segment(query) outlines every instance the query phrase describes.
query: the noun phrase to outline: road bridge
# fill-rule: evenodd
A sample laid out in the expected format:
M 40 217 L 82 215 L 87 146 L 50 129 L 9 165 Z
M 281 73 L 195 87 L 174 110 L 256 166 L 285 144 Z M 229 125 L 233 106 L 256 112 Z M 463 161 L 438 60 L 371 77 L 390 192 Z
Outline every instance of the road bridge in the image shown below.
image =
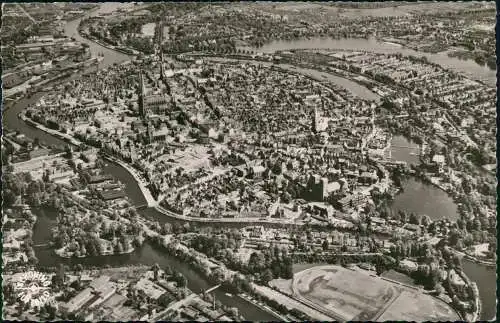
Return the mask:
M 391 147 L 399 148 L 412 149 L 421 149 L 418 147 L 412 147 L 405 145 L 391 145 Z

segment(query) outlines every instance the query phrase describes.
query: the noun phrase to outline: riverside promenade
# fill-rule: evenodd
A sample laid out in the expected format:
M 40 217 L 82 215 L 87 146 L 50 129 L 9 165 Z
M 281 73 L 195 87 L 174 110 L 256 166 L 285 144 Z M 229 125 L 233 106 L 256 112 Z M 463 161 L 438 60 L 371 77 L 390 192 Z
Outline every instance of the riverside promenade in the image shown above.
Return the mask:
M 158 201 L 155 200 L 150 191 L 147 187 L 146 183 L 142 180 L 140 176 L 135 169 L 126 163 L 116 158 L 109 155 L 105 155 L 105 158 L 112 162 L 117 164 L 121 166 L 131 174 L 138 185 L 146 201 L 148 207 L 155 207 L 159 205 Z

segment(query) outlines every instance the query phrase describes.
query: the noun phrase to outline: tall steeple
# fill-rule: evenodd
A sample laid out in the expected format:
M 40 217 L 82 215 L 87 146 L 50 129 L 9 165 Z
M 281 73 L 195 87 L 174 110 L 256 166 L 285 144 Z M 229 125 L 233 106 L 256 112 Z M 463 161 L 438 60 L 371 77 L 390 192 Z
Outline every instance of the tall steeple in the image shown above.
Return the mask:
M 160 78 L 163 82 L 165 79 L 165 75 L 164 62 L 163 51 L 161 47 L 160 49 Z
M 145 90 L 144 77 L 142 69 L 140 71 L 139 98 L 139 113 L 142 118 L 145 118 L 146 114 L 145 108 L 146 109 L 144 100 L 145 94 Z
M 158 53 L 160 60 L 160 80 L 165 80 L 164 60 L 163 53 L 163 47 L 164 31 L 163 33 L 164 25 L 163 21 L 160 17 L 160 19 L 157 24 L 157 34 L 155 47 L 157 48 Z
M 315 132 L 319 131 L 318 129 L 319 127 L 320 115 L 318 110 L 316 106 L 314 107 L 313 124 L 313 129 Z

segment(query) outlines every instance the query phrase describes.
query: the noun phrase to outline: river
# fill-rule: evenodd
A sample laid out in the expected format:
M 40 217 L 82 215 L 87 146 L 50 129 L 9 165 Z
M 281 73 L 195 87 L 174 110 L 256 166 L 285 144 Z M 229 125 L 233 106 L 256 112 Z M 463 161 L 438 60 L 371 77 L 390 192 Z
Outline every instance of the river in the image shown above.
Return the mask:
M 482 320 L 491 320 L 496 317 L 497 303 L 496 305 L 497 298 L 496 291 L 497 285 L 496 268 L 483 266 L 463 258 L 462 265 L 464 271 L 469 278 L 477 284 L 482 305 L 481 309 L 480 318 Z
M 170 266 L 174 271 L 182 273 L 186 278 L 188 282 L 187 287 L 197 293 L 203 292 L 214 285 L 205 279 L 196 271 L 191 268 L 189 264 L 182 262 L 178 259 L 168 254 L 159 247 L 148 242 L 130 254 L 66 259 L 58 257 L 50 247 L 35 247 L 36 256 L 39 260 L 39 265 L 50 267 L 62 263 L 71 267 L 77 264 L 100 267 L 108 265 L 113 266 L 121 266 L 137 264 L 152 265 L 156 263 L 163 268 Z M 262 310 L 238 296 L 227 296 L 223 290 L 218 289 L 211 293 L 222 303 L 231 307 L 236 307 L 241 315 L 247 320 L 256 321 L 276 321 L 277 318 L 267 312 Z M 49 210 L 34 210 L 37 217 L 33 238 L 34 244 L 46 243 L 50 237 L 50 230 L 56 223 L 56 215 L 55 211 Z
M 394 135 L 391 140 L 391 159 L 395 161 L 404 161 L 409 164 L 420 164 L 419 155 L 420 149 L 419 145 L 407 139 L 403 136 L 399 135 Z
M 433 219 L 437 219 L 446 217 L 452 220 L 458 218 L 458 214 L 456 205 L 450 197 L 443 191 L 431 185 L 423 183 L 415 179 L 409 179 L 405 184 L 405 191 L 397 196 L 394 201 L 393 208 L 400 209 L 421 214 L 427 214 Z M 491 319 L 496 311 L 495 295 L 496 287 L 496 274 L 495 269 L 486 267 L 463 259 L 463 266 L 465 273 L 469 276 L 471 280 L 476 282 L 479 288 L 482 305 L 481 319 Z M 126 184 L 126 189 L 127 194 L 135 204 L 144 204 L 145 200 L 141 192 L 139 187 L 135 182 L 130 174 L 123 168 L 115 164 L 107 164 L 105 170 Z M 156 220 L 162 223 L 173 221 L 170 218 L 166 217 L 152 208 L 148 208 L 139 212 L 147 218 Z M 153 258 L 158 257 L 154 253 Z M 148 259 L 144 262 L 149 264 Z
M 182 263 L 177 259 L 147 243 L 142 247 L 128 255 L 96 257 L 80 259 L 62 259 L 58 257 L 50 250 L 45 247 L 35 247 L 36 254 L 40 261 L 40 265 L 51 266 L 61 262 L 70 264 L 76 262 L 100 266 L 108 264 L 116 265 L 135 264 L 139 263 L 151 265 L 156 262 L 161 266 L 169 265 L 175 270 L 183 273 L 189 281 L 188 287 L 195 291 L 200 291 L 210 286 L 209 282 L 191 269 L 188 264 Z M 17 116 L 27 105 L 33 104 L 42 94 L 36 94 L 30 98 L 19 100 L 8 109 L 3 111 L 3 125 L 12 130 L 16 130 L 30 138 L 39 138 L 42 143 L 55 146 L 65 146 L 65 142 L 33 127 L 29 126 L 20 120 Z M 494 271 L 477 264 L 469 262 L 466 266 L 464 259 L 464 269 L 469 277 L 478 284 L 483 305 L 482 319 L 490 319 L 496 310 L 494 292 L 496 284 L 492 284 L 496 279 Z M 104 53 L 104 58 L 99 67 L 104 68 L 116 63 L 120 63 L 128 59 L 128 56 L 105 48 L 93 42 L 80 37 L 77 32 L 79 19 L 68 23 L 65 29 L 66 35 L 88 44 L 94 58 L 99 53 Z M 221 290 L 216 290 L 215 295 L 225 305 L 237 307 L 242 315 L 247 319 L 255 321 L 277 320 L 275 317 L 238 297 L 228 297 Z M 135 205 L 144 204 L 144 199 L 137 184 L 127 171 L 117 165 L 111 164 L 106 167 L 107 171 L 126 184 L 126 193 Z M 50 236 L 50 229 L 55 223 L 55 215 L 53 211 L 47 210 L 34 210 L 38 217 L 33 236 L 34 244 L 46 243 Z M 427 203 L 421 203 L 424 198 L 432 201 L 441 200 L 442 197 L 431 192 L 420 195 L 421 199 L 401 196 L 400 207 L 415 204 L 412 212 L 425 213 L 432 217 L 432 205 L 422 211 L 421 207 Z M 169 221 L 166 217 L 153 209 L 146 209 L 139 212 L 147 218 L 154 218 L 163 222 Z M 99 10 L 93 12 L 92 15 L 102 12 L 109 12 L 123 6 L 130 5 L 125 3 L 104 3 Z M 410 194 L 411 190 L 407 188 L 403 194 Z M 312 47 L 316 48 L 318 44 L 310 43 Z M 304 48 L 303 42 L 296 46 Z M 78 77 L 77 73 L 72 77 Z M 414 194 L 418 194 L 418 188 Z M 462 65 L 465 61 L 460 61 Z
M 310 39 L 286 40 L 279 40 L 268 43 L 259 48 L 251 47 L 240 47 L 243 49 L 249 49 L 257 52 L 270 53 L 281 50 L 281 51 L 297 49 L 322 49 L 343 50 L 366 51 L 378 53 L 394 54 L 398 53 L 420 57 L 426 56 L 429 61 L 476 79 L 486 82 L 491 86 L 495 86 L 496 82 L 496 71 L 490 69 L 486 66 L 477 64 L 474 60 L 462 60 L 455 57 L 448 57 L 447 52 L 433 53 L 426 53 L 407 48 L 400 45 L 387 42 L 379 41 L 374 37 L 369 37 L 368 39 L 356 38 L 335 39 L 327 37 L 315 37 Z
M 394 211 L 402 210 L 415 213 L 428 215 L 433 220 L 437 220 L 445 218 L 453 221 L 458 219 L 458 213 L 457 206 L 451 197 L 447 193 L 433 185 L 425 183 L 415 178 L 410 178 L 404 182 L 403 191 L 395 197 L 392 207 Z M 420 163 L 419 158 L 420 146 L 401 135 L 395 135 L 391 140 L 391 159 L 395 161 L 403 161 L 415 165 Z
M 92 57 L 97 57 L 101 52 L 104 56 L 99 65 L 100 68 L 105 68 L 115 63 L 120 63 L 130 59 L 130 56 L 104 47 L 79 35 L 78 30 L 78 26 L 82 18 L 67 22 L 66 26 L 65 24 L 64 32 L 67 37 L 72 37 L 77 41 L 83 43 L 88 44 Z M 96 16 L 103 13 L 109 13 L 122 8 L 130 7 L 131 3 L 105 2 L 97 9 L 89 13 L 84 17 Z
M 161 267 L 170 266 L 173 270 L 183 273 L 188 281 L 188 287 L 195 292 L 200 292 L 209 288 L 213 285 L 186 264 L 167 254 L 158 247 L 146 243 L 131 254 L 124 255 L 93 257 L 78 259 L 64 259 L 56 256 L 53 250 L 47 247 L 35 247 L 35 252 L 41 266 L 53 266 L 59 263 L 64 263 L 69 265 L 79 263 L 92 266 L 139 264 L 152 265 L 157 262 Z M 3 125 L 11 130 L 16 130 L 30 138 L 39 138 L 42 143 L 53 146 L 64 147 L 67 143 L 53 136 L 28 125 L 18 118 L 18 114 L 27 106 L 34 103 L 41 97 L 42 93 L 37 93 L 30 98 L 22 99 L 16 102 L 3 112 Z M 277 321 L 276 317 L 237 296 L 229 297 L 221 290 L 215 290 L 213 293 L 217 299 L 227 306 L 238 308 L 239 312 L 245 319 L 253 321 Z M 96 57 L 99 53 L 104 53 L 104 60 L 100 63 L 99 68 L 105 68 L 116 63 L 120 63 L 129 59 L 130 57 L 103 47 L 96 43 L 85 39 L 78 35 L 77 28 L 81 19 L 68 22 L 65 28 L 66 35 L 89 45 L 92 56 Z M 33 238 L 34 244 L 47 243 L 50 238 L 50 231 L 56 222 L 56 215 L 54 211 L 46 209 L 33 210 L 38 218 L 34 229 Z M 126 192 L 134 204 L 143 203 L 144 199 L 138 186 L 130 175 L 123 168 L 113 164 L 108 166 L 108 171 L 126 184 Z M 131 5 L 126 3 L 103 3 L 99 9 L 89 15 L 95 15 L 99 13 L 110 12 L 119 8 Z M 140 212 L 148 218 L 166 218 L 153 209 L 147 209 Z M 78 77 L 78 72 L 71 77 Z
M 451 197 L 445 192 L 431 184 L 424 183 L 416 178 L 409 178 L 404 183 L 403 188 L 403 192 L 397 195 L 392 203 L 392 207 L 394 211 L 402 210 L 419 214 L 426 214 L 433 220 L 437 220 L 445 218 L 449 219 L 453 221 L 459 218 L 458 210 L 457 206 Z M 482 305 L 480 317 L 481 320 L 491 320 L 496 314 L 496 268 L 487 267 L 468 260 L 463 258 L 463 269 L 467 276 L 477 284 Z M 414 150 L 418 152 L 418 146 L 401 136 L 393 136 L 392 159 L 417 163 L 413 154 L 409 154 Z M 402 148 L 403 146 L 412 148 Z
M 457 206 L 451 197 L 447 193 L 431 184 L 428 184 L 414 178 L 408 178 L 403 185 L 403 192 L 397 195 L 394 199 L 392 207 L 395 211 L 400 210 L 423 215 L 427 215 L 433 220 L 448 219 L 453 222 L 459 218 Z
M 379 100 L 380 96 L 370 90 L 366 87 L 358 83 L 347 78 L 335 75 L 329 72 L 320 71 L 315 69 L 294 66 L 289 64 L 275 63 L 248 60 L 248 62 L 253 62 L 254 65 L 273 66 L 278 67 L 292 73 L 298 73 L 314 79 L 320 82 L 327 80 L 349 91 L 354 95 L 362 99 L 369 100 Z M 222 62 L 235 61 L 239 61 L 241 60 L 221 57 L 210 57 L 210 61 Z

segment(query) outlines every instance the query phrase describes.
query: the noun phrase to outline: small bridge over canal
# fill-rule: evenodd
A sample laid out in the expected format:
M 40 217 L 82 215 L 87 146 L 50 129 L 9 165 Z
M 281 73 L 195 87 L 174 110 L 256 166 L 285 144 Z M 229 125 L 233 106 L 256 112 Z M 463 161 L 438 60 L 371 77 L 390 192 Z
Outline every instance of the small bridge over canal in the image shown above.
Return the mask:
M 145 209 L 149 207 L 147 203 L 142 203 L 144 204 L 136 205 L 135 204 L 135 208 L 138 210 L 142 210 Z
M 422 148 L 418 147 L 412 146 L 414 147 L 403 145 L 391 145 L 391 147 L 399 148 L 408 149 L 416 149 L 414 150 L 419 149 L 419 150 Z
M 40 243 L 38 244 L 34 244 L 33 247 L 37 247 L 41 248 L 42 247 L 48 247 L 51 245 L 48 243 Z

